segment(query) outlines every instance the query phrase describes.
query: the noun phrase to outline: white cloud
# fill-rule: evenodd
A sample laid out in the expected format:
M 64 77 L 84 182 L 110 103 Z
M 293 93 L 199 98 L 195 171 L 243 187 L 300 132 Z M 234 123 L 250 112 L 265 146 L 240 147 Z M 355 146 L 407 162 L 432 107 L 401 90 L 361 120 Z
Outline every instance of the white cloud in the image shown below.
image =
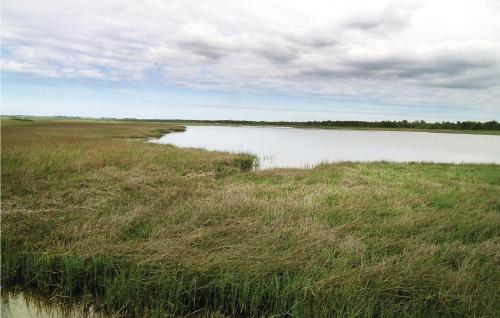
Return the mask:
M 445 104 L 495 106 L 500 105 L 500 8 L 494 1 L 480 0 L 472 2 L 460 1 L 360 1 L 254 1 L 250 3 L 237 1 L 84 1 L 67 1 L 3 0 L 2 19 L 3 71 L 29 73 L 37 76 L 83 78 L 116 81 L 160 81 L 181 86 L 227 90 L 269 91 L 300 95 L 321 95 L 350 100 L 408 104 Z

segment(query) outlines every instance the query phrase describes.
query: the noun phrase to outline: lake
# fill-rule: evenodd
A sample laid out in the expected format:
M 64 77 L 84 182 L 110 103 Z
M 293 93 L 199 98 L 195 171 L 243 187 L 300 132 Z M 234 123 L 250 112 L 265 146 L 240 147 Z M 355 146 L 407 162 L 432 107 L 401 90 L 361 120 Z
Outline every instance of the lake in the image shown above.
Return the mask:
M 356 130 L 317 129 L 306 129 L 283 127 L 229 126 L 187 126 L 185 132 L 170 133 L 151 141 L 155 143 L 170 144 L 180 147 L 189 147 L 228 152 L 245 152 L 257 155 L 260 169 L 293 167 L 298 168 L 312 167 L 324 162 L 357 161 L 363 162 L 380 161 L 407 162 L 473 163 L 495 163 L 500 164 L 500 136 L 490 135 L 439 133 L 404 131 Z

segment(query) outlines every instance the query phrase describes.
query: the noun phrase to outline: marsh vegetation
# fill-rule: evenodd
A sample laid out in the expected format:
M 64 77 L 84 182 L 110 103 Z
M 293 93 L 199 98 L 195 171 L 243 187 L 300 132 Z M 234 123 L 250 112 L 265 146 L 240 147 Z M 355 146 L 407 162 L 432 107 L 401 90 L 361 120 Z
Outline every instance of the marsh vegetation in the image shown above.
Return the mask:
M 115 123 L 64 121 L 13 121 L 2 120 L 2 284 L 4 288 L 23 287 L 45 295 L 91 298 L 98 309 L 133 316 L 185 315 L 204 312 L 210 315 L 316 317 L 346 316 L 399 317 L 403 316 L 492 317 L 499 315 L 500 247 L 500 166 L 491 164 L 341 163 L 320 165 L 311 170 L 283 169 L 250 171 L 254 156 L 180 148 L 143 142 L 143 138 L 183 128 L 172 124 L 158 123 Z

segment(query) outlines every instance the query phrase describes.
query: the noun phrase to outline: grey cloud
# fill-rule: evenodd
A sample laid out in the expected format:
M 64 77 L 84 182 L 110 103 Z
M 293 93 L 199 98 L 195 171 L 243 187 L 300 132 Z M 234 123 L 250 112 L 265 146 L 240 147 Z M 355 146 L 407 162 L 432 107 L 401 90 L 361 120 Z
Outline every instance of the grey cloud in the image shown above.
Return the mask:
M 4 53 L 2 67 L 5 71 L 29 73 L 35 76 L 92 78 L 102 80 L 147 81 L 159 79 L 175 85 L 198 88 L 284 92 L 288 94 L 319 94 L 363 100 L 403 100 L 414 102 L 425 99 L 461 103 L 465 97 L 498 102 L 498 79 L 500 75 L 500 39 L 496 30 L 500 24 L 493 19 L 477 26 L 472 21 L 461 31 L 452 26 L 428 35 L 428 30 L 447 25 L 448 21 L 434 21 L 428 14 L 418 15 L 436 2 L 423 0 L 421 6 L 398 1 L 364 10 L 368 5 L 347 1 L 321 3 L 314 1 L 304 2 L 301 10 L 292 11 L 284 1 L 279 15 L 270 15 L 264 2 L 255 4 L 250 8 L 233 1 L 222 2 L 217 5 L 225 10 L 215 10 L 213 2 L 191 2 L 187 1 L 149 2 L 140 5 L 125 0 L 100 2 L 92 0 L 70 4 L 64 1 L 51 0 L 50 5 L 28 0 L 5 0 L 2 36 Z M 500 14 L 497 7 L 491 16 Z M 154 79 L 147 76 L 158 71 Z
M 492 69 L 485 73 L 483 72 L 471 72 L 467 74 L 460 76 L 448 78 L 444 77 L 437 78 L 431 79 L 423 84 L 427 86 L 432 87 L 440 87 L 449 89 L 464 90 L 481 90 L 490 89 L 495 87 L 500 88 L 500 77 L 497 75 L 500 74 L 500 66 L 498 66 L 494 69 Z
M 340 30 L 333 25 L 326 28 L 315 28 L 309 29 L 304 32 L 299 33 L 295 32 L 296 33 L 285 32 L 278 35 L 283 39 L 289 42 L 299 46 L 308 47 L 312 49 L 320 49 L 329 47 L 338 44 L 338 37 Z
M 203 41 L 187 40 L 180 43 L 184 48 L 198 55 L 205 57 L 209 59 L 219 59 L 229 53 L 229 51 L 208 41 Z
M 350 21 L 345 24 L 347 27 L 360 29 L 365 30 L 370 30 L 387 28 L 400 27 L 405 26 L 408 22 L 407 20 L 401 17 L 397 16 L 376 15 L 374 16 L 360 16 L 351 18 Z
M 498 63 L 486 65 L 480 61 L 473 63 L 469 61 L 461 61 L 457 60 L 453 61 L 444 61 L 440 58 L 425 60 L 420 60 L 417 58 L 409 58 L 399 57 L 384 60 L 361 62 L 355 62 L 343 65 L 354 74 L 364 74 L 369 77 L 385 76 L 399 78 L 426 78 L 430 76 L 452 76 L 459 75 L 478 68 L 486 68 L 495 66 Z
M 367 31 L 378 30 L 399 29 L 407 26 L 410 22 L 412 15 L 419 7 L 416 2 L 407 2 L 395 1 L 397 2 L 392 2 L 380 11 L 370 13 L 360 12 L 350 17 L 344 23 L 345 27 L 359 29 Z
M 432 87 L 439 87 L 451 89 L 460 89 L 473 90 L 489 88 L 494 87 L 499 85 L 498 80 L 496 83 L 490 80 L 486 81 L 481 81 L 466 79 L 468 80 L 454 80 L 448 81 L 432 82 L 425 85 Z
M 365 79 L 382 81 L 402 81 L 415 86 L 432 87 L 456 89 L 480 89 L 498 86 L 500 78 L 500 46 L 491 43 L 477 42 L 467 42 L 459 45 L 436 45 L 419 50 L 403 49 L 387 49 L 382 52 L 372 52 L 368 49 L 362 49 L 358 54 L 352 54 L 337 52 L 336 59 L 316 59 L 312 58 L 301 62 L 299 66 L 300 74 L 309 80 L 321 79 L 325 80 L 340 79 Z
M 299 53 L 301 52 L 302 48 L 295 43 L 289 42 L 285 38 L 273 37 L 275 38 L 266 39 L 259 41 L 249 48 L 249 51 L 256 55 L 268 60 L 272 63 L 279 65 L 285 64 L 296 58 Z

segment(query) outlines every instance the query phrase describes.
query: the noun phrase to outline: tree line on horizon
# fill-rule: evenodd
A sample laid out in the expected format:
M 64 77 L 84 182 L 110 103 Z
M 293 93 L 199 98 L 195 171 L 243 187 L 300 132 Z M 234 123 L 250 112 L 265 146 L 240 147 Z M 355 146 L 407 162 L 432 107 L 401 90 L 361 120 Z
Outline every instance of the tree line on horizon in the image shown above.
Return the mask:
M 438 122 L 426 122 L 422 120 L 416 121 L 411 121 L 404 120 L 400 121 L 377 121 L 373 122 L 361 121 L 311 121 L 303 123 L 306 126 L 310 125 L 315 126 L 349 127 L 374 128 L 395 128 L 418 129 L 447 129 L 470 130 L 500 130 L 500 123 L 495 121 L 482 122 L 470 121 L 464 121 L 450 122 L 446 121 Z

